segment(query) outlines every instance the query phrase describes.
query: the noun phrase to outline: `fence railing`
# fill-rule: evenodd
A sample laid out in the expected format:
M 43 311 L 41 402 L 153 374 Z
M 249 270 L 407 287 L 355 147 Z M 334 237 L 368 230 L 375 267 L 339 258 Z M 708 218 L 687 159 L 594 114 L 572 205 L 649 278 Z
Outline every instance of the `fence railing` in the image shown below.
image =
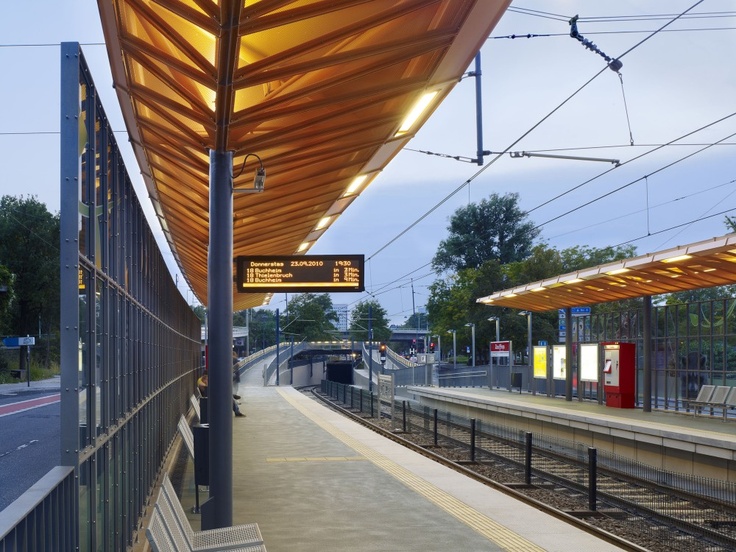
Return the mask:
M 5 552 L 45 550 L 74 550 L 77 541 L 75 535 L 79 522 L 77 515 L 77 495 L 73 467 L 58 466 L 53 468 L 27 491 L 0 513 L 0 550 Z
M 323 393 L 342 403 L 352 411 L 371 417 L 391 417 L 394 427 L 408 433 L 423 433 L 429 441 L 433 437 L 435 443 L 444 438 L 469 445 L 468 460 L 479 462 L 488 461 L 500 456 L 520 468 L 516 471 L 505 472 L 512 478 L 516 472 L 520 483 L 528 483 L 527 478 L 532 469 L 538 472 L 546 470 L 545 463 L 550 457 L 563 462 L 570 467 L 554 477 L 565 479 L 572 486 L 584 491 L 591 485 L 589 465 L 591 448 L 588 444 L 542 435 L 535 435 L 515 428 L 464 417 L 450 412 L 417 405 L 407 400 L 395 400 L 392 408 L 380 411 L 375 394 L 356 387 L 323 380 L 321 388 Z M 670 491 L 647 496 L 647 509 L 667 511 L 675 521 L 681 516 L 684 525 L 693 514 L 693 504 L 686 499 L 676 500 L 672 496 L 699 497 L 718 506 L 708 511 L 708 521 L 714 527 L 728 527 L 736 525 L 736 482 L 722 480 L 668 471 L 606 451 L 596 451 L 595 460 L 597 473 L 603 476 L 633 481 Z M 677 535 L 661 535 L 657 538 L 670 540 L 674 550 L 680 550 Z M 533 456 L 527 454 L 527 446 L 533 451 Z M 523 469 L 528 461 L 529 471 Z

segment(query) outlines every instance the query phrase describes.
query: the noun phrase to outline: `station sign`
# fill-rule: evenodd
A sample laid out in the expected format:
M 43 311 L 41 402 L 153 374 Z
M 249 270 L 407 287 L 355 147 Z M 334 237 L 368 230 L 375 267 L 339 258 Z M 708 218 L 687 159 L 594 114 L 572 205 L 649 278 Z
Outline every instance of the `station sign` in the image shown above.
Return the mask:
M 275 293 L 298 292 L 304 293 L 319 292 L 364 292 L 364 255 L 297 255 L 295 256 L 239 256 L 236 260 L 236 285 L 238 293 L 250 293 L 271 292 Z
M 2 339 L 4 347 L 11 348 L 15 348 L 23 346 L 35 346 L 35 337 L 25 336 L 27 337 L 10 337 Z

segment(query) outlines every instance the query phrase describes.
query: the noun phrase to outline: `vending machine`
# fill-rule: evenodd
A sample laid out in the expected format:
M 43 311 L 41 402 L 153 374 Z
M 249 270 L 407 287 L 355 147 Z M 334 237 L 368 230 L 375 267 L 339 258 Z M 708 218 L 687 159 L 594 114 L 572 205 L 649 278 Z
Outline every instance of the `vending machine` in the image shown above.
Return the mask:
M 601 343 L 603 350 L 603 376 L 606 401 L 606 406 L 617 408 L 635 408 L 635 380 L 636 376 L 635 363 L 635 344 L 619 342 Z

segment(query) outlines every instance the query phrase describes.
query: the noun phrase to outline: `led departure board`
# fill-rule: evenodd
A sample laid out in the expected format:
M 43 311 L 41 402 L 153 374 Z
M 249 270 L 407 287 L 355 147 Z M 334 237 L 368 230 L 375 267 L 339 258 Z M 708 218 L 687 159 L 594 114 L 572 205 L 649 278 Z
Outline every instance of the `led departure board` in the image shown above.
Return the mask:
M 301 255 L 297 256 L 237 256 L 237 276 L 236 283 L 238 292 L 245 293 L 272 292 L 359 292 L 364 291 L 364 255 Z

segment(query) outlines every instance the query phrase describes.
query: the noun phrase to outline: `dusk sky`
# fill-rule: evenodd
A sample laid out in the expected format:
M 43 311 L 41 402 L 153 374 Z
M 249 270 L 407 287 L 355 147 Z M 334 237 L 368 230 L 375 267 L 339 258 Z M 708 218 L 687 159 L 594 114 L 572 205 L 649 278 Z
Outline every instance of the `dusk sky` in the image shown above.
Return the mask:
M 366 294 L 332 294 L 333 303 L 351 305 L 374 297 L 386 309 L 392 322 L 399 324 L 427 303 L 427 287 L 435 277 L 429 265 L 440 241 L 447 236 L 448 219 L 456 209 L 494 194 L 519 193 L 521 208 L 541 230 L 540 238 L 555 248 L 633 244 L 639 255 L 726 234 L 725 215 L 736 216 L 736 27 L 736 3 L 732 0 L 644 0 L 640 1 L 521 0 L 513 4 L 482 49 L 483 148 L 492 151 L 482 166 L 417 151 L 476 158 L 475 79 L 464 78 L 413 140 L 310 250 L 311 254 L 363 253 L 367 260 Z M 4 76 L 0 94 L 0 195 L 34 195 L 52 211 L 59 210 L 59 42 L 80 41 L 86 57 L 140 197 L 147 204 L 145 187 L 129 147 L 111 79 L 95 0 L 40 0 L 33 2 L 5 2 L 0 11 L 0 64 Z M 570 36 L 569 18 L 579 14 L 578 31 L 606 55 L 624 62 L 620 75 L 606 68 L 605 59 Z M 620 160 L 618 168 L 609 162 L 509 156 L 509 152 L 523 152 Z M 162 237 L 160 241 L 173 275 L 179 272 Z M 284 295 L 276 295 L 268 308 L 285 308 Z M 692 6 L 690 12 L 659 32 L 655 31 Z M 160 237 L 161 231 L 149 208 L 149 220 Z

